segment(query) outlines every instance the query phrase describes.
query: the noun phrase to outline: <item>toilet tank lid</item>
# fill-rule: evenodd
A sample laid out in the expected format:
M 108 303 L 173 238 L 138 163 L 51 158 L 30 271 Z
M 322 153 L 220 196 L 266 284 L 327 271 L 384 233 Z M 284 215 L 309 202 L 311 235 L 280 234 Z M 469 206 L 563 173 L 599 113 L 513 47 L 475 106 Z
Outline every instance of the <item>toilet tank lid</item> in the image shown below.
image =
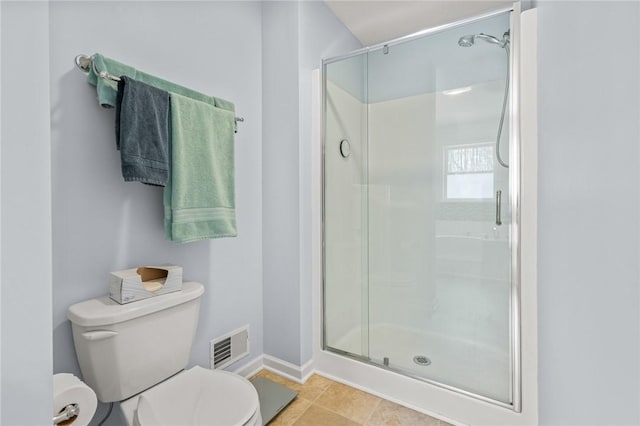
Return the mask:
M 67 314 L 68 319 L 74 324 L 86 327 L 101 326 L 123 322 L 129 320 L 146 315 L 184 303 L 200 297 L 204 292 L 204 288 L 201 283 L 193 282 L 184 282 L 181 291 L 177 291 L 122 305 L 111 299 L 107 296 L 87 300 L 73 305 L 69 307 Z

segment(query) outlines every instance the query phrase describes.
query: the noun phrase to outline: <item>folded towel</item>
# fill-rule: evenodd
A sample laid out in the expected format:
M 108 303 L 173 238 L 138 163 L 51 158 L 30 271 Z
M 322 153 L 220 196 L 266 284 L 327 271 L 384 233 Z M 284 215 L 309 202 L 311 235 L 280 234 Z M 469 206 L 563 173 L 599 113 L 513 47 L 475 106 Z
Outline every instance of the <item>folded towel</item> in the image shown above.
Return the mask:
M 174 93 L 212 105 L 225 110 L 234 111 L 234 103 L 222 99 L 206 95 L 196 91 L 162 79 L 146 73 L 139 71 L 132 67 L 121 63 L 112 59 L 107 58 L 100 54 L 94 54 L 93 59 L 96 69 L 100 72 L 104 71 L 113 76 L 127 76 L 138 81 L 142 82 L 171 93 Z M 91 67 L 87 77 L 87 81 L 96 87 L 99 102 L 102 107 L 115 107 L 117 99 L 117 82 L 104 78 L 100 78 L 94 71 L 93 67 Z M 237 130 L 235 120 L 234 121 L 234 132 Z
M 205 103 L 172 93 L 170 97 L 171 111 L 171 169 L 170 178 L 164 192 L 165 220 L 165 233 L 168 239 L 178 242 L 186 242 L 209 238 L 232 237 L 237 235 L 235 213 L 234 162 L 234 114 L 232 110 L 217 108 Z
M 122 174 L 125 181 L 138 181 L 152 185 L 165 186 L 169 176 L 169 112 L 170 104 L 168 92 L 129 78 L 123 75 L 118 83 L 116 107 L 116 141 L 121 153 L 121 160 Z

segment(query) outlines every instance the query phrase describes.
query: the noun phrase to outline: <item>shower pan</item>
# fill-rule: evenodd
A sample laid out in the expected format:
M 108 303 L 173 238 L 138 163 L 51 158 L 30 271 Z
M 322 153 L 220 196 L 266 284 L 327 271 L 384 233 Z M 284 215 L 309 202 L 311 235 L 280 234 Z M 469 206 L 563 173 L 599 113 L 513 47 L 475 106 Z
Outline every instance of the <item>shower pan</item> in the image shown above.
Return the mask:
M 520 407 L 518 198 L 519 176 L 518 141 L 514 135 L 509 81 L 511 77 L 511 9 L 371 47 L 323 62 L 324 135 L 323 148 L 323 346 L 324 350 L 517 411 Z

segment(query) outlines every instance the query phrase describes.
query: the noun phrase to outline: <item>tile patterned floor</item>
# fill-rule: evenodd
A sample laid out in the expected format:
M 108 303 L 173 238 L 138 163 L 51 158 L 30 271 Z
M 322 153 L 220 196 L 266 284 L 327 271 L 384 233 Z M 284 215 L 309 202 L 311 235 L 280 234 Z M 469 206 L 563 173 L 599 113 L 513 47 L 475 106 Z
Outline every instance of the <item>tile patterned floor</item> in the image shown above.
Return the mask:
M 268 424 L 272 426 L 321 426 L 325 425 L 334 426 L 452 426 L 447 423 L 359 390 L 314 374 L 307 381 L 303 386 L 267 370 L 261 370 L 255 377 L 263 377 L 298 392 L 297 398 Z

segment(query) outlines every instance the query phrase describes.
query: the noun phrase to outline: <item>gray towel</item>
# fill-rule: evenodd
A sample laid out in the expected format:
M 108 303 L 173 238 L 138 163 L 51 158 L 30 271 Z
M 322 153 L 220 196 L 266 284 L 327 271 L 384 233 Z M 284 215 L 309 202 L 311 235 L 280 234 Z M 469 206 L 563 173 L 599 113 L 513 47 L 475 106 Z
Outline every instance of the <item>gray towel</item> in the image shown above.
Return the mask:
M 118 83 L 116 107 L 116 136 L 117 146 L 121 153 L 122 174 L 125 181 L 139 181 L 146 184 L 162 186 L 166 185 L 169 175 L 169 126 L 170 102 L 169 93 L 165 91 L 127 77 L 123 75 Z

